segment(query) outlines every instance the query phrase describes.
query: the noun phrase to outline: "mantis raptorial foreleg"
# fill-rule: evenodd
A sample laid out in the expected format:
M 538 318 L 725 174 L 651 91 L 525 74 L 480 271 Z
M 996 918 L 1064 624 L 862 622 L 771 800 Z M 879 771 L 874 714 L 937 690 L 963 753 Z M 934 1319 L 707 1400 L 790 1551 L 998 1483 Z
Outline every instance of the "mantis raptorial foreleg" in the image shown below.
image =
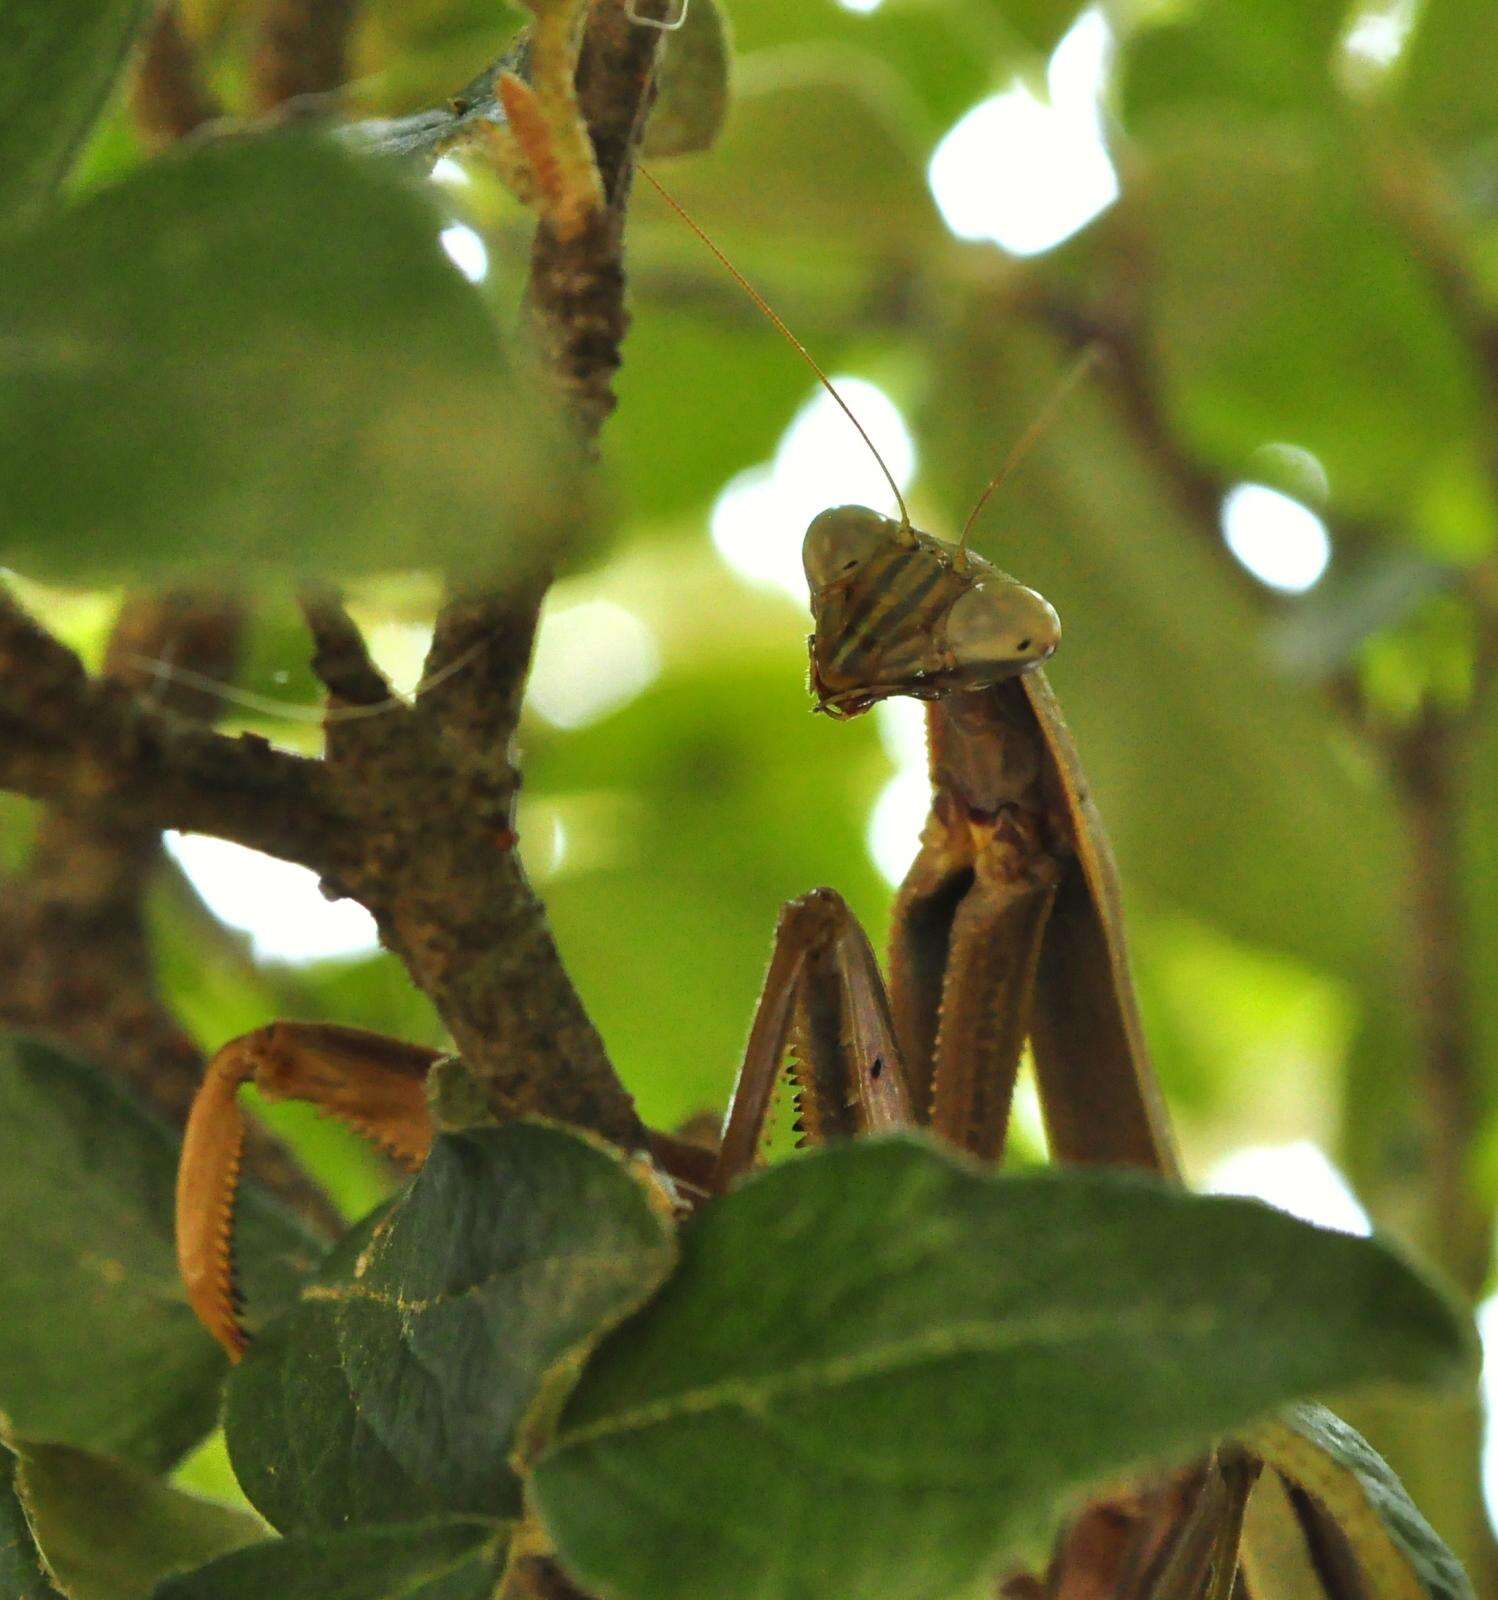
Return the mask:
M 777 928 L 771 962 L 726 1122 L 719 1154 L 715 1187 L 721 1191 L 753 1164 L 769 1114 L 774 1090 L 790 1054 L 803 1132 L 812 1140 L 911 1125 L 913 1113 L 884 985 L 869 941 L 845 901 L 831 890 L 821 889 L 785 906 Z
M 940 806 L 928 825 L 923 846 L 904 883 L 895 911 L 891 961 L 891 994 L 896 1027 L 921 1118 L 950 1143 L 988 1160 L 1001 1153 L 1012 1093 L 1030 1023 L 1036 969 L 1061 869 L 1023 817 L 1012 813 L 977 825 L 965 816 L 953 823 Z
M 422 1164 L 432 1139 L 423 1083 L 438 1053 L 359 1029 L 322 1024 L 275 1023 L 230 1041 L 212 1058 L 193 1106 L 185 1132 L 176 1186 L 176 1241 L 179 1266 L 191 1305 L 201 1321 L 233 1357 L 242 1352 L 247 1340 L 238 1316 L 233 1257 L 234 1210 L 244 1138 L 244 1121 L 237 1102 L 238 1089 L 252 1081 L 266 1098 L 310 1100 L 360 1132 L 411 1171 Z
M 818 890 L 786 906 L 779 923 L 771 966 L 718 1152 L 666 1134 L 650 1134 L 651 1153 L 688 1205 L 724 1190 L 755 1163 L 775 1085 L 790 1051 L 804 1131 L 811 1140 L 909 1125 L 913 1119 L 884 987 L 870 944 L 847 905 L 831 890 Z M 244 1127 L 236 1096 L 251 1081 L 266 1098 L 308 1100 L 365 1136 L 410 1171 L 423 1164 L 433 1136 L 425 1082 L 440 1053 L 354 1028 L 280 1021 L 231 1041 L 213 1058 L 192 1109 L 184 1140 L 177 1187 L 177 1252 L 190 1303 L 203 1323 L 235 1359 L 247 1347 L 234 1284 L 233 1228 Z
M 233 1256 L 234 1218 L 245 1129 L 237 1092 L 251 1082 L 265 1098 L 308 1101 L 359 1133 L 407 1171 L 416 1171 L 425 1161 L 434 1133 L 425 1084 L 441 1052 L 352 1027 L 278 1021 L 228 1042 L 211 1060 L 191 1110 L 182 1147 L 176 1187 L 176 1244 L 179 1269 L 195 1314 L 234 1360 L 249 1344 L 240 1317 Z M 650 1132 L 650 1155 L 676 1184 L 685 1206 L 708 1196 L 720 1181 L 718 1157 L 712 1150 L 672 1135 Z

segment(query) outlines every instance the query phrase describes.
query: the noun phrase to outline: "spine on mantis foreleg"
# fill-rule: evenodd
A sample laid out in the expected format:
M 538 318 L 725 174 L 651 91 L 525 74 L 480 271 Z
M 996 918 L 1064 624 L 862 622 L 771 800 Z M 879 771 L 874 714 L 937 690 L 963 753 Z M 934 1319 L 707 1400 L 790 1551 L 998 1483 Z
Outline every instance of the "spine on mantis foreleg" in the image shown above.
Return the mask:
M 176 1185 L 176 1244 L 179 1269 L 191 1305 L 198 1318 L 234 1360 L 243 1353 L 248 1341 L 239 1319 L 239 1300 L 235 1283 L 233 1251 L 234 1212 L 246 1130 L 236 1097 L 241 1086 L 254 1076 L 254 1057 L 230 1045 L 214 1056 L 192 1106 L 185 1132 Z
M 353 1028 L 316 1024 L 275 1023 L 229 1042 L 212 1059 L 190 1112 L 178 1170 L 176 1190 L 176 1241 L 179 1267 L 193 1311 L 234 1361 L 242 1355 L 249 1341 L 241 1321 L 234 1262 L 234 1219 L 245 1133 L 237 1092 L 250 1081 L 268 1098 L 308 1100 L 374 1142 L 403 1167 L 413 1170 L 423 1163 L 433 1134 L 425 1096 L 425 1079 L 438 1053 Z

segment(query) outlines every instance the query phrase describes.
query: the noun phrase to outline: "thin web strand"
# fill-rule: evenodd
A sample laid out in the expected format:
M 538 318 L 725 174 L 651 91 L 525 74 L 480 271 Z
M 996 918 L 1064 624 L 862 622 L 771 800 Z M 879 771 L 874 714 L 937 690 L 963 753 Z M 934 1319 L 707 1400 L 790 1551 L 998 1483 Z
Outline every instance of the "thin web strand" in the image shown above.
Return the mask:
M 157 684 L 174 683 L 209 694 L 228 705 L 293 722 L 316 724 L 361 720 L 385 714 L 418 699 L 458 673 L 485 647 L 486 641 L 480 640 L 438 671 L 419 681 L 408 698 L 396 695 L 367 705 L 323 708 L 265 696 L 157 658 L 129 655 L 123 658 L 130 665 L 150 675 Z
M 965 522 L 958 543 L 958 549 L 965 549 L 972 528 L 980 512 L 997 489 L 1003 485 L 1028 454 L 1035 443 L 1051 423 L 1075 387 L 1100 359 L 1102 354 L 1102 346 L 1094 342 L 1085 349 L 1070 369 L 1057 384 L 1042 409 L 1011 448 L 998 471 L 981 492 Z
M 637 169 L 708 249 L 782 336 L 789 342 L 815 374 L 821 384 L 851 423 L 875 459 L 890 487 L 900 511 L 902 526 L 910 527 L 909 513 L 898 483 L 869 435 L 813 356 L 785 322 L 688 212 L 642 164 Z

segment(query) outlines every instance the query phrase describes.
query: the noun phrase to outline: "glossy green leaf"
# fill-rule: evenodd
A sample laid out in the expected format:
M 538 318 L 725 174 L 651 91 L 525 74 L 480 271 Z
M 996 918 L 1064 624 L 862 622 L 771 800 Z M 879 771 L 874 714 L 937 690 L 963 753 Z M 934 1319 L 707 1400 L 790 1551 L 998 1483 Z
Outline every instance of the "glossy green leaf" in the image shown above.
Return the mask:
M 1333 505 L 1348 511 L 1399 513 L 1432 555 L 1471 555 L 1492 538 L 1490 496 L 1486 531 L 1460 532 L 1449 525 L 1450 484 L 1477 479 L 1484 425 L 1471 353 L 1463 347 L 1427 273 L 1361 182 L 1354 148 L 1309 118 L 1270 122 L 1215 110 L 1175 116 L 1152 133 L 1149 174 L 1136 199 L 1135 219 L 1152 241 L 1151 342 L 1171 423 L 1195 453 L 1226 471 L 1244 475 L 1254 451 L 1273 441 L 1290 442 L 1315 454 L 1330 477 Z
M 808 48 L 778 53 L 751 77 L 741 73 L 721 136 L 702 158 L 671 170 L 670 187 L 709 230 L 727 238 L 741 267 L 747 265 L 740 243 L 775 241 L 775 254 L 790 245 L 819 252 L 819 267 L 873 248 L 900 259 L 943 237 L 923 171 L 929 143 L 918 112 L 875 55 L 854 48 Z M 840 150 L 839 181 L 834 188 L 825 183 L 825 152 Z
M 258 1518 L 184 1493 L 135 1468 L 66 1446 L 21 1441 L 12 1445 L 18 1459 L 17 1481 L 42 1558 L 70 1600 L 144 1600 L 162 1578 L 264 1538 L 266 1530 Z
M 492 317 L 440 248 L 441 215 L 392 164 L 358 159 L 303 136 L 208 142 L 155 162 L 0 250 L 0 275 L 7 285 L 8 337 L 0 357 L 0 426 L 10 443 L 0 463 L 0 557 L 23 570 L 77 580 L 193 570 L 250 576 L 451 565 L 473 580 L 546 557 L 563 470 L 537 394 L 508 360 Z M 578 522 L 577 484 L 567 484 L 571 519 Z
M 54 193 L 64 180 L 101 111 L 124 64 L 136 33 L 152 9 L 144 0 L 9 0 L 0 11 L 0 215 L 8 225 Z
M 660 1296 L 597 1352 L 564 1411 L 554 1446 L 534 1466 L 534 1499 L 567 1565 L 583 1582 L 626 1600 L 701 1596 L 796 1600 L 834 1591 L 848 1600 L 951 1594 L 1035 1543 L 1065 1498 L 1150 1461 L 1183 1457 L 1287 1397 L 1373 1381 L 1442 1382 L 1470 1367 L 1470 1330 L 1437 1293 L 1379 1244 L 1313 1228 L 1252 1201 L 1191 1195 L 1121 1173 L 995 1176 L 909 1138 L 857 1142 L 770 1170 L 708 1210 L 685 1236 L 683 1265 Z
M 508 1517 L 519 1511 L 519 1484 L 508 1464 L 519 1427 L 559 1368 L 577 1360 L 599 1334 L 644 1301 L 674 1259 L 669 1226 L 660 1204 L 612 1151 L 547 1125 L 517 1124 L 440 1136 L 414 1185 L 354 1251 L 347 1241 L 300 1305 L 256 1340 L 230 1382 L 225 1426 L 231 1458 L 246 1495 L 283 1532 L 321 1530 L 449 1512 Z
M 0 1444 L 0 1600 L 62 1600 L 43 1565 L 16 1483 L 20 1461 L 9 1448 Z
M 422 1522 L 376 1526 L 327 1535 L 301 1535 L 253 1545 L 158 1586 L 153 1600 L 259 1600 L 268 1595 L 280 1600 L 491 1600 L 503 1562 L 506 1534 L 489 1521 L 443 1517 Z
M 835 4 L 807 4 L 800 0 L 758 0 L 752 5 L 731 6 L 736 56 L 745 77 L 763 83 L 808 50 L 847 47 L 883 64 L 879 74 L 885 93 L 899 98 L 917 112 L 926 142 L 931 143 L 962 113 L 1001 84 L 1007 72 L 1036 66 L 1036 48 L 1048 49 L 1079 9 L 1069 0 L 946 0 L 937 6 L 922 0 L 891 0 L 854 16 Z M 852 152 L 838 146 L 838 165 Z
M 1472 1600 L 1472 1587 L 1461 1567 L 1408 1496 L 1398 1479 L 1367 1441 L 1326 1407 L 1303 1404 L 1256 1428 L 1245 1438 L 1283 1478 L 1311 1497 L 1345 1539 L 1367 1580 L 1369 1592 L 1383 1600 Z
M 33 1041 L 0 1039 L 0 1208 L 7 1220 L 6 1248 L 0 1255 L 0 1406 L 19 1436 L 66 1442 L 156 1469 L 169 1465 L 213 1426 L 225 1361 L 188 1306 L 176 1270 L 172 1223 L 177 1139 L 103 1076 Z M 301 1278 L 315 1264 L 320 1249 L 280 1210 L 250 1188 L 241 1197 L 239 1228 L 241 1279 L 252 1321 L 290 1300 Z
M 690 0 L 682 25 L 667 36 L 657 74 L 657 98 L 646 127 L 644 151 L 652 160 L 690 154 L 708 149 L 719 134 L 728 105 L 730 40 L 723 12 L 714 0 Z

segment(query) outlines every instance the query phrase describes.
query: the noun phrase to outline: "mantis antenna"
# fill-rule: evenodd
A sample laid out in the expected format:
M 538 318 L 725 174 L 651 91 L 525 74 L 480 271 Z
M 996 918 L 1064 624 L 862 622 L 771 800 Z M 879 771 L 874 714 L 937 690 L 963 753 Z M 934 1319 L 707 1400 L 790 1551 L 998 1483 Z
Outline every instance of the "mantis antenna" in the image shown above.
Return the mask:
M 891 471 L 864 428 L 816 360 L 784 321 L 687 211 L 645 166 L 636 166 L 638 170 L 708 249 L 759 309 L 813 371 L 821 384 L 852 424 L 878 464 L 891 489 L 900 511 L 902 526 L 909 529 L 910 519 L 904 498 Z
M 982 491 L 967 518 L 958 541 L 959 550 L 965 549 L 970 531 L 978 515 L 991 496 L 1008 478 L 1022 461 L 1053 419 L 1074 388 L 1101 357 L 1103 346 L 1093 341 L 1058 382 L 1045 404 L 1008 453 L 999 470 Z

